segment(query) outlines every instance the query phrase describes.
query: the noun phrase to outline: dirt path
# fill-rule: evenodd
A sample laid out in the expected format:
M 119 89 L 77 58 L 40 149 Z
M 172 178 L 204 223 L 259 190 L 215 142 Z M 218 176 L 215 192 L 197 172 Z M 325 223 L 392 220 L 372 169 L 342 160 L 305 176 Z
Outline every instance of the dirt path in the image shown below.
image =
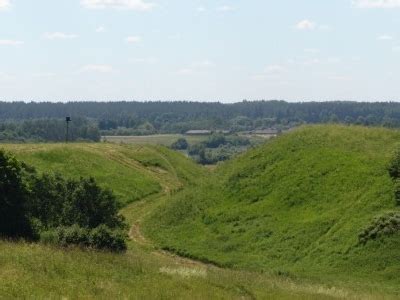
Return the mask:
M 213 268 L 214 269 L 218 269 L 218 267 L 195 260 L 182 257 L 171 252 L 159 249 L 155 246 L 153 242 L 145 237 L 142 233 L 141 228 L 141 224 L 146 216 L 150 213 L 162 202 L 162 198 L 166 196 L 170 192 L 170 187 L 165 185 L 162 192 L 156 195 L 151 196 L 141 200 L 130 206 L 129 210 L 137 210 L 135 215 L 136 219 L 130 229 L 129 233 L 129 237 L 138 245 L 142 247 L 152 248 L 152 254 L 164 257 L 170 260 L 172 259 L 174 264 L 184 267 L 191 268 L 191 267 L 207 269 Z

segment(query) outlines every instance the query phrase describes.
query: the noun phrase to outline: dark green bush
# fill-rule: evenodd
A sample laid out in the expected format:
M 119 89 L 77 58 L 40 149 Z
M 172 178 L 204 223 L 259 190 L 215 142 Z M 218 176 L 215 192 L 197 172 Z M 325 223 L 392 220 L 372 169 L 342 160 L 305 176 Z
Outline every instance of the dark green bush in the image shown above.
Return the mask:
M 392 157 L 392 158 L 389 164 L 388 171 L 390 175 L 394 181 L 394 188 L 396 204 L 400 206 L 400 149 L 397 149 Z
M 121 231 L 117 230 L 112 230 L 108 227 L 104 225 L 101 225 L 96 228 L 90 231 L 89 236 L 89 246 L 98 249 L 106 249 L 114 251 L 119 252 L 125 251 L 127 247 L 125 242 L 126 238 L 126 234 Z
M 0 150 L 0 236 L 11 238 L 34 238 L 35 234 L 29 219 L 27 202 L 29 198 L 29 192 L 23 180 L 23 167 L 13 156 L 7 155 L 4 151 Z
M 60 227 L 42 232 L 40 236 L 41 242 L 48 244 L 58 245 L 63 247 L 74 246 L 103 250 L 108 250 L 116 252 L 122 252 L 126 250 L 126 234 L 120 230 L 113 230 L 105 225 L 101 225 L 93 229 L 86 229 L 75 224 L 68 227 Z
M 389 165 L 388 169 L 390 176 L 394 179 L 400 178 L 400 149 L 397 149 L 394 153 L 390 162 Z
M 217 148 L 222 145 L 225 145 L 227 141 L 226 140 L 225 136 L 222 134 L 212 134 L 205 142 L 205 146 L 208 148 Z
M 180 138 L 170 146 L 172 147 L 170 148 L 177 150 L 186 150 L 189 146 L 189 145 L 186 139 L 182 138 Z
M 400 212 L 391 212 L 374 219 L 370 225 L 362 231 L 359 235 L 359 243 L 364 244 L 370 240 L 374 240 L 384 236 L 391 235 L 400 232 Z
M 78 181 L 67 181 L 67 191 L 68 195 L 63 207 L 62 219 L 60 225 L 70 226 L 77 223 L 79 226 L 92 229 L 104 224 L 111 228 L 123 228 L 126 226 L 123 218 L 119 213 L 119 208 L 117 200 L 110 190 L 105 190 L 99 187 L 93 178 L 86 179 L 82 178 Z
M 89 239 L 89 235 L 90 231 L 81 227 L 76 224 L 73 225 L 69 227 L 61 227 L 57 228 L 56 232 L 58 240 L 58 244 L 64 247 L 68 246 L 69 245 L 76 245 L 84 247 L 86 247 L 90 246 Z

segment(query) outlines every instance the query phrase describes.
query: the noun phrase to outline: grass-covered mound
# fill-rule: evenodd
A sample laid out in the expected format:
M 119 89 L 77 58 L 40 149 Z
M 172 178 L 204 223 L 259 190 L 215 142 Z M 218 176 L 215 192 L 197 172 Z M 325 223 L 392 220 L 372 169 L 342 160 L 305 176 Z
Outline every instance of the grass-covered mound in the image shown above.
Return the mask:
M 179 253 L 223 265 L 258 270 L 273 271 L 278 273 L 320 279 L 326 282 L 337 281 L 366 284 L 371 288 L 382 287 L 396 293 L 400 292 L 400 222 L 396 224 L 400 210 L 395 198 L 395 183 L 388 170 L 394 151 L 400 144 L 400 132 L 382 129 L 336 126 L 312 126 L 295 130 L 220 166 L 211 177 L 173 196 L 146 221 L 146 232 L 163 247 Z M 367 235 L 377 229 L 380 234 Z
M 66 177 L 77 179 L 81 177 L 93 177 L 102 187 L 111 189 L 123 205 L 161 191 L 161 185 L 155 174 L 162 172 L 170 173 L 172 177 L 176 175 L 174 170 L 170 169 L 170 160 L 176 159 L 178 168 L 183 164 L 187 164 L 183 157 L 162 147 L 150 146 L 129 146 L 101 143 L 97 144 L 10 144 L 0 145 L 1 148 L 14 154 L 17 158 L 34 167 L 40 172 L 56 172 Z

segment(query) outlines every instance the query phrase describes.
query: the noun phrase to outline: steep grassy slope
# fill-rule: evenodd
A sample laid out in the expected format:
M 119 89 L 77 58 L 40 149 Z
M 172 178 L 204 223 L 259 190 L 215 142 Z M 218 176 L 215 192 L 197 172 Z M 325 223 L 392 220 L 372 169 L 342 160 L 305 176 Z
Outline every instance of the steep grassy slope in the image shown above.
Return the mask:
M 388 173 L 387 168 L 394 149 L 399 146 L 400 132 L 381 129 L 372 129 L 357 127 L 327 126 L 303 127 L 279 138 L 270 143 L 249 152 L 219 167 L 215 174 L 197 186 L 186 189 L 174 196 L 155 212 L 145 223 L 145 233 L 157 240 L 160 246 L 182 254 L 213 262 L 221 265 L 274 272 L 329 282 L 341 282 L 352 287 L 383 290 L 400 294 L 400 232 L 393 234 L 384 234 L 377 239 L 368 241 L 365 245 L 359 242 L 359 233 L 372 222 L 375 217 L 390 212 L 400 212 L 394 197 L 394 184 Z
M 124 205 L 160 191 L 161 187 L 156 175 L 157 173 L 164 172 L 176 177 L 176 175 L 169 165 L 168 157 L 176 157 L 175 153 L 162 147 L 150 146 L 127 146 L 108 144 L 30 144 L 0 145 L 0 147 L 15 154 L 17 158 L 33 166 L 39 171 L 50 171 L 62 173 L 65 176 L 78 178 L 92 176 L 103 186 L 112 189 L 116 195 Z M 180 162 L 184 161 L 181 157 Z

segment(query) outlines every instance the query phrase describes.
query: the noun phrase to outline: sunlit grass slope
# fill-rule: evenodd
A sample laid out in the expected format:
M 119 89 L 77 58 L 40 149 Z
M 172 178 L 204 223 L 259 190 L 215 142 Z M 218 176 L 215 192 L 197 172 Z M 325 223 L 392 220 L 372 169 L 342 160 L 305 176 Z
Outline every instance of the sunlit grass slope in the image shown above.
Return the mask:
M 359 233 L 371 223 L 375 217 L 391 212 L 400 212 L 394 197 L 394 184 L 388 173 L 387 168 L 394 149 L 400 145 L 400 132 L 382 129 L 336 126 L 312 126 L 299 129 L 278 138 L 271 142 L 220 166 L 212 176 L 197 186 L 188 188 L 174 196 L 155 212 L 145 223 L 145 232 L 157 241 L 161 247 L 186 255 L 221 265 L 255 270 L 272 271 L 293 276 L 299 276 L 326 282 L 340 282 L 354 287 L 358 285 L 372 289 L 382 289 L 395 293 L 400 293 L 400 232 L 382 235 L 364 244 L 359 242 Z
M 169 165 L 175 160 L 178 168 L 188 163 L 184 157 L 163 147 L 157 146 L 128 146 L 112 144 L 101 143 L 97 144 L 30 144 L 0 145 L 0 147 L 14 154 L 19 159 L 33 166 L 40 172 L 58 172 L 67 177 L 79 178 L 92 176 L 104 187 L 111 188 L 123 205 L 140 199 L 144 197 L 162 191 L 158 176 L 161 172 L 166 174 L 165 178 L 170 178 L 178 184 L 179 181 L 175 169 Z M 183 172 L 191 168 L 182 168 Z

